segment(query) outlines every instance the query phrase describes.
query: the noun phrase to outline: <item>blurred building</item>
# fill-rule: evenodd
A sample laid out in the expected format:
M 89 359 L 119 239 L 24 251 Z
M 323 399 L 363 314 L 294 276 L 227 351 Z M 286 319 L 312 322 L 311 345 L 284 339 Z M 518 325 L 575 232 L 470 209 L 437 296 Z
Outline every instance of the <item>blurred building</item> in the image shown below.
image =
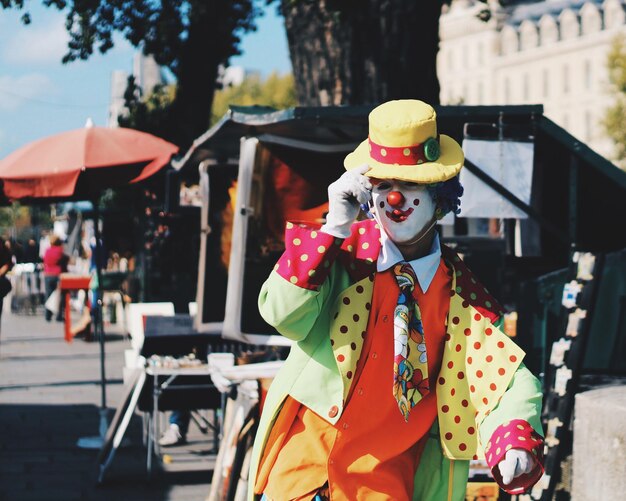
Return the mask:
M 121 70 L 113 70 L 111 77 L 111 87 L 110 102 L 108 112 L 107 127 L 118 127 L 118 117 L 126 115 L 127 111 L 125 104 L 124 95 L 128 81 L 128 73 Z
M 241 85 L 246 77 L 251 73 L 247 71 L 241 66 L 227 66 L 229 67 L 220 66 L 218 70 L 218 75 L 217 82 L 223 87 L 230 87 L 237 86 Z
M 607 55 L 613 39 L 620 34 L 626 34 L 625 3 L 621 0 L 549 0 L 530 2 L 508 2 L 507 7 L 490 0 L 488 11 L 485 4 L 476 0 L 453 0 L 450 6 L 442 13 L 440 27 L 441 44 L 438 56 L 438 74 L 440 82 L 442 104 L 488 105 L 493 104 L 543 104 L 546 115 L 601 154 L 612 158 L 613 145 L 605 135 L 600 124 L 606 109 L 613 102 L 608 83 Z
M 133 75 L 135 79 L 135 83 L 141 91 L 141 95 L 146 96 L 153 92 L 155 86 L 162 84 L 164 80 L 161 69 L 152 56 L 147 56 L 138 51 L 133 58 Z M 129 74 L 121 70 L 116 70 L 112 72 L 111 81 L 111 91 L 107 125 L 109 127 L 118 127 L 118 117 L 127 113 L 124 103 L 124 94 L 127 87 Z
M 153 56 L 147 56 L 140 52 L 135 54 L 133 61 L 133 75 L 135 78 L 135 82 L 139 87 L 141 89 L 142 95 L 146 96 L 151 94 L 156 86 L 164 83 L 161 67 L 158 65 Z

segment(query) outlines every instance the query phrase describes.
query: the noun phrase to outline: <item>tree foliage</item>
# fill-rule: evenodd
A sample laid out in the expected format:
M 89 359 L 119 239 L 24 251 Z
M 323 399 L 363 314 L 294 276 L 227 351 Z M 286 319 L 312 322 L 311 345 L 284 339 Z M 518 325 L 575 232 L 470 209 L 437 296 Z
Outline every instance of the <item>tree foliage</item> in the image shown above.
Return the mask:
M 37 208 L 24 206 L 17 202 L 13 202 L 10 206 L 0 208 L 0 236 L 3 238 L 17 238 L 22 239 L 31 237 L 33 232 L 31 221 L 36 217 L 38 224 L 50 226 L 50 220 L 49 213 L 46 215 L 45 211 L 41 211 Z
M 280 75 L 274 71 L 265 81 L 257 74 L 247 76 L 241 84 L 236 86 L 230 86 L 216 92 L 212 109 L 211 124 L 215 123 L 227 112 L 230 105 L 241 105 L 245 106 L 256 105 L 267 106 L 279 109 L 288 108 L 297 105 L 293 75 Z
M 611 91 L 615 100 L 613 105 L 607 109 L 603 124 L 607 133 L 615 143 L 617 163 L 623 168 L 626 168 L 626 55 L 626 36 L 622 35 L 615 39 L 608 54 L 607 61 L 609 81 L 611 86 Z
M 240 85 L 227 86 L 215 92 L 212 107 L 210 125 L 212 125 L 226 114 L 230 105 L 240 105 L 244 106 L 259 105 L 282 109 L 297 105 L 295 94 L 294 80 L 291 74 L 283 75 L 273 72 L 265 80 L 258 74 L 252 74 L 246 77 Z M 139 129 L 163 137 L 168 137 L 176 126 L 172 121 L 171 112 L 171 107 L 176 91 L 176 85 L 157 86 L 151 94 L 145 97 L 140 94 L 131 75 L 125 96 L 125 103 L 128 113 L 118 118 L 119 124 L 124 127 Z
M 239 54 L 240 37 L 246 32 L 255 29 L 255 19 L 260 13 L 260 0 L 41 0 L 45 6 L 57 8 L 66 14 L 66 27 L 70 37 L 67 52 L 63 58 L 64 63 L 80 59 L 88 59 L 96 50 L 104 54 L 113 47 L 115 33 L 119 33 L 134 46 L 153 56 L 158 64 L 169 69 L 177 79 L 176 95 L 172 104 L 171 117 L 178 125 L 174 130 L 174 136 L 168 138 L 185 149 L 197 135 L 205 131 L 209 121 L 211 107 L 219 66 L 227 64 L 230 57 Z M 12 8 L 25 10 L 24 0 L 0 0 L 0 6 L 5 9 Z M 22 18 L 27 25 L 30 21 L 30 15 L 27 11 Z

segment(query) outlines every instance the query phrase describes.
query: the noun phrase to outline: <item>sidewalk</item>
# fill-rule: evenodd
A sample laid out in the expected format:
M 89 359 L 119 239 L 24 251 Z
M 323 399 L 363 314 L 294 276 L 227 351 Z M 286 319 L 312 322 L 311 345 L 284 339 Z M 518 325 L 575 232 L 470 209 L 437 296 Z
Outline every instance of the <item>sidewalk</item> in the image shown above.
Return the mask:
M 141 418 L 135 415 L 126 436 L 131 440 L 130 445 L 119 450 L 103 486 L 95 485 L 97 451 L 77 449 L 76 442 L 81 437 L 97 435 L 100 399 L 99 343 L 88 343 L 78 339 L 68 345 L 63 339 L 63 325 L 55 322 L 47 323 L 42 317 L 13 315 L 6 308 L 3 315 L 0 336 L 0 501 L 87 500 L 142 501 L 203 501 L 209 493 L 211 471 L 170 473 L 157 472 L 149 482 L 145 473 L 145 452 L 141 439 Z M 122 378 L 123 352 L 129 345 L 120 335 L 109 335 L 106 344 L 107 403 L 111 418 L 123 391 Z

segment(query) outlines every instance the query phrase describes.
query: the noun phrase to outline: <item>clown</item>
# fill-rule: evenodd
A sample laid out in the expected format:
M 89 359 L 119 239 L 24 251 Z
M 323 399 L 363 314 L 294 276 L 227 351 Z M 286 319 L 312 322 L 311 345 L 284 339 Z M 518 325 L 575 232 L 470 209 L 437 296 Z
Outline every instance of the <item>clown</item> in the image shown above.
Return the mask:
M 462 189 L 457 178 L 464 161 L 461 147 L 450 137 L 438 134 L 434 109 L 419 100 L 385 102 L 369 115 L 369 136 L 344 162 L 347 172 L 329 187 L 329 213 L 322 228 L 288 223 L 285 238 L 286 250 L 262 289 L 258 302 L 262 315 L 278 332 L 294 341 L 290 354 L 268 393 L 252 453 L 249 497 L 276 500 L 464 500 L 470 461 L 484 456 L 497 482 L 506 491 L 517 495 L 533 485 L 542 475 L 541 396 L 539 384 L 522 363 L 523 353 L 502 331 L 503 311 L 451 249 L 441 245 L 434 225 L 449 211 L 457 212 Z M 360 205 L 367 204 L 374 218 L 356 222 Z

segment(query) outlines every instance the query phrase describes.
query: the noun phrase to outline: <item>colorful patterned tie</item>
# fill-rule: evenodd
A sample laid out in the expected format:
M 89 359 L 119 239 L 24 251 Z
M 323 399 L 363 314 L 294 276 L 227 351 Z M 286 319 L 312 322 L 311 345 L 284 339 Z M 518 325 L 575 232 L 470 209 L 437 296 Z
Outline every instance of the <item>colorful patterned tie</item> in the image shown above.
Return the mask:
M 394 266 L 394 274 L 400 288 L 400 292 L 397 305 L 394 312 L 394 372 L 393 393 L 403 417 L 407 421 L 411 410 L 429 391 L 428 371 L 426 347 L 420 310 L 413 296 L 416 279 L 415 273 L 410 264 L 403 261 Z

